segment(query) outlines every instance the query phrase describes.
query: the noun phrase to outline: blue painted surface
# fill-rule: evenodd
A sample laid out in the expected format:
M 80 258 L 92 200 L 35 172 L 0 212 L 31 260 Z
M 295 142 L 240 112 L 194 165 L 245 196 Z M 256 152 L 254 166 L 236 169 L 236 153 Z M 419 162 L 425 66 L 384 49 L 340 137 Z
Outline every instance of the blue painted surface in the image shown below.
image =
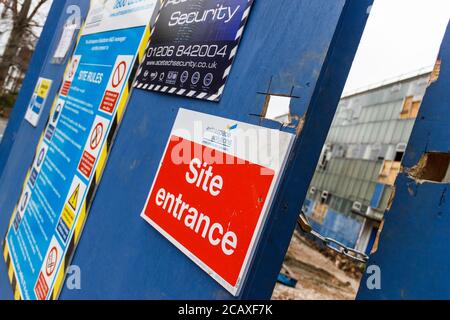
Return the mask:
M 332 238 L 350 247 L 354 248 L 357 243 L 362 226 L 362 223 L 350 217 L 346 216 L 341 213 L 332 210 L 328 210 L 323 223 L 321 224 L 313 220 L 312 218 L 315 202 L 308 199 L 305 200 L 306 215 L 309 219 L 309 221 L 314 230 L 320 234 L 326 237 Z
M 277 280 L 280 283 L 286 286 L 288 286 L 294 288 L 295 288 L 298 282 L 298 281 L 283 274 L 279 274 Z
M 358 299 L 450 299 L 450 291 L 450 184 L 425 182 L 419 183 L 412 179 L 407 174 L 401 173 L 396 184 L 396 196 L 391 209 L 387 215 L 378 250 L 369 261 L 369 265 L 378 265 L 381 269 L 381 290 L 368 290 L 366 286 L 362 285 L 358 294 Z M 448 89 L 450 82 L 450 26 L 449 26 L 441 49 L 440 56 L 442 63 L 439 80 L 428 88 L 404 159 L 403 167 L 410 168 L 417 164 L 422 155 L 427 152 L 450 152 L 450 114 L 447 109 L 450 104 L 450 93 Z M 367 274 L 362 283 L 366 283 Z
M 315 202 L 309 199 L 305 199 L 304 203 L 304 207 L 305 212 L 304 212 L 307 217 L 310 217 L 312 213 L 312 209 L 314 208 Z
M 291 93 L 301 99 L 293 99 L 291 114 L 302 116 L 308 111 L 302 134 L 296 142 L 287 169 L 286 176 L 278 192 L 242 294 L 237 298 L 248 299 L 270 298 L 299 213 L 337 105 L 367 17 L 367 9 L 372 0 L 256 0 L 221 103 L 213 103 L 136 90 L 132 94 L 128 109 L 118 134 L 73 261 L 82 270 L 82 291 L 62 290 L 61 299 L 132 298 L 191 299 L 232 299 L 228 293 L 139 217 L 156 171 L 175 117 L 181 107 L 278 129 L 279 124 L 262 120 L 254 115 L 262 112 L 265 96 L 258 93 L 267 91 L 271 80 L 271 93 L 286 94 Z M 0 185 L 0 207 L 4 215 L 0 217 L 0 229 L 5 231 L 9 217 L 17 200 L 26 170 L 31 163 L 32 155 L 40 131 L 20 130 L 11 152 L 12 161 L 8 161 Z M 11 298 L 4 265 L 0 262 L 0 298 Z
M 380 204 L 383 194 L 385 187 L 385 185 L 383 184 L 377 184 L 375 188 L 375 190 L 373 194 L 370 206 L 373 208 L 378 208 Z
M 338 212 L 332 210 L 328 210 L 325 218 L 323 224 L 320 224 L 314 221 L 310 221 L 315 231 L 326 237 L 334 239 L 343 244 L 349 247 L 353 248 L 355 247 L 362 227 L 362 223 L 358 221 L 353 219 L 352 217 L 346 216 Z
M 378 229 L 374 227 L 373 227 L 371 231 L 370 237 L 365 252 L 369 256 L 375 243 L 378 232 Z

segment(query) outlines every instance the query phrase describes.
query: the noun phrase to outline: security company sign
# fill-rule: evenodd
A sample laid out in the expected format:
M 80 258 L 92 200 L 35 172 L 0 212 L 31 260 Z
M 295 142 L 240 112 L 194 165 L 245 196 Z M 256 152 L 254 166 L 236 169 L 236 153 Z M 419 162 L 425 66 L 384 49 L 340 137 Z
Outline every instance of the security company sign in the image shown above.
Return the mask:
M 157 174 L 141 216 L 232 294 L 238 295 L 250 263 L 290 149 L 293 141 L 293 135 L 278 131 L 199 113 L 180 109 Z
M 161 10 L 147 49 L 146 58 L 141 66 L 135 86 L 140 89 L 155 91 L 214 101 L 219 101 L 222 95 L 229 74 L 254 0 L 167 0 Z

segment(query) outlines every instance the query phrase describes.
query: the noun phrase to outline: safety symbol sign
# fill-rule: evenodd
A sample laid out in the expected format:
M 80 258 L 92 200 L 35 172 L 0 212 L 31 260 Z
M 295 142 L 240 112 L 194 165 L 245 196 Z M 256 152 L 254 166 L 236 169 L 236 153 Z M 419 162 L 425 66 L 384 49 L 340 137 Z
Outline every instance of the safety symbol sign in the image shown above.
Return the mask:
M 64 243 L 67 243 L 70 231 L 74 224 L 76 218 L 76 214 L 81 208 L 82 199 L 85 195 L 87 187 L 85 183 L 77 176 L 75 176 L 70 187 L 66 201 L 59 221 L 58 222 L 56 229 L 61 241 Z
M 36 164 L 39 168 L 40 167 L 43 161 L 45 154 L 45 150 L 46 149 L 42 148 L 39 153 L 38 156 Z
M 32 187 L 34 188 L 38 176 L 40 172 L 46 155 L 48 150 L 48 146 L 46 143 L 42 143 L 39 150 L 36 155 L 35 160 L 34 160 L 29 180 Z
M 127 56 L 121 55 L 117 57 L 117 58 L 110 78 L 99 108 L 101 112 L 102 111 L 108 114 L 113 113 L 118 104 L 119 95 L 125 85 L 125 80 L 127 76 L 131 70 L 130 66 L 133 60 L 134 56 Z
M 109 137 L 114 135 L 120 123 L 129 95 L 130 81 L 138 67 L 137 54 L 144 51 L 150 34 L 148 23 L 159 1 L 155 0 L 124 1 L 118 6 L 115 0 L 92 1 L 88 16 L 74 53 L 67 65 L 65 75 L 58 95 L 54 101 L 44 133 L 36 149 L 36 154 L 13 214 L 12 221 L 4 242 L 4 256 L 11 270 L 11 283 L 17 297 L 26 300 L 57 299 L 63 287 L 66 272 L 79 240 L 111 147 Z M 41 110 L 50 87 L 50 80 L 41 79 L 36 89 L 32 110 Z
M 63 103 L 57 103 L 55 110 L 52 116 L 52 122 L 56 122 L 59 117 L 60 114 L 62 109 Z
M 22 199 L 20 203 L 20 210 L 23 211 L 24 211 L 25 208 L 28 202 L 29 196 L 30 198 L 30 193 L 29 191 L 25 191 L 25 192 L 22 197 Z
M 294 136 L 290 134 L 227 119 L 180 109 L 160 165 L 141 216 L 232 294 L 238 295 L 241 288 L 271 204 L 273 196 L 283 170 Z
M 49 141 L 51 141 L 53 137 L 56 128 L 62 111 L 66 102 L 62 99 L 58 98 L 55 102 L 52 111 L 45 133 L 45 138 Z
M 55 246 L 51 248 L 47 258 L 46 267 L 46 274 L 47 276 L 51 276 L 53 273 L 56 267 L 56 265 L 58 254 L 57 249 Z
M 254 0 L 185 0 L 183 1 L 166 1 L 160 12 L 151 37 L 144 62 L 140 66 L 137 79 L 133 86 L 140 89 L 173 94 L 213 101 L 219 101 L 223 93 L 249 15 Z
M 109 128 L 110 120 L 107 119 L 101 116 L 97 116 L 90 132 L 89 137 L 87 142 L 81 159 L 79 164 L 78 169 L 87 179 L 89 179 L 93 170 L 96 160 L 97 159 L 101 149 L 99 146 L 102 144 L 106 137 L 106 128 Z
M 13 225 L 15 232 L 17 232 L 19 227 L 21 223 L 25 212 L 29 203 L 29 201 L 31 197 L 31 189 L 27 186 L 26 186 L 22 193 L 18 204 L 16 210 L 16 214 L 14 218 Z
M 25 118 L 32 126 L 36 127 L 38 123 L 47 99 L 52 84 L 52 80 L 43 78 L 39 78 L 38 83 L 36 86 L 34 93 L 32 97 L 26 113 Z
M 78 185 L 75 190 L 72 194 L 69 200 L 69 203 L 72 209 L 75 210 L 76 210 L 78 201 L 80 186 L 81 185 Z
M 103 125 L 102 123 L 98 123 L 93 130 L 90 137 L 90 146 L 92 150 L 94 150 L 99 146 L 103 136 L 103 132 L 104 130 Z
M 121 61 L 116 67 L 113 72 L 113 73 L 111 81 L 113 88 L 117 88 L 123 81 L 125 77 L 127 69 L 127 65 L 125 61 Z
M 48 250 L 45 256 L 44 261 L 40 270 L 39 275 L 36 282 L 34 286 L 34 291 L 38 300 L 44 300 L 48 297 L 50 290 L 52 284 L 55 279 L 58 267 L 62 259 L 62 248 L 56 237 L 52 236 Z
M 61 91 L 61 95 L 66 96 L 68 95 L 70 89 L 76 73 L 78 69 L 80 62 L 81 59 L 81 55 L 75 55 L 71 60 L 68 67 Z

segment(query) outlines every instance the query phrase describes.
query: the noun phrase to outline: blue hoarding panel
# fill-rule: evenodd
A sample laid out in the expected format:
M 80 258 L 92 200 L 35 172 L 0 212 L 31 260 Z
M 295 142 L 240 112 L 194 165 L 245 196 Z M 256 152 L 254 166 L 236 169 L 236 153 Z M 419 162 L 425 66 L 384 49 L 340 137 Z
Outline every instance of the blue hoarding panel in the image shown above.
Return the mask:
M 362 223 L 356 220 L 352 217 L 341 214 L 332 210 L 328 210 L 324 223 L 320 227 L 319 233 L 326 237 L 332 238 L 345 245 L 352 248 L 355 248 L 361 229 Z
M 375 190 L 373 194 L 370 206 L 375 209 L 379 207 L 381 199 L 382 199 L 385 187 L 385 185 L 383 184 L 377 184 L 375 188 Z
M 270 298 L 274 286 L 311 178 L 355 53 L 367 16 L 371 0 L 283 0 L 279 1 L 257 0 L 254 4 L 224 93 L 219 103 L 204 101 L 140 90 L 134 90 L 92 206 L 90 214 L 72 263 L 80 268 L 82 288 L 78 290 L 63 289 L 60 298 L 67 299 L 125 298 L 130 299 L 161 298 L 233 299 L 231 295 L 139 217 L 156 172 L 175 118 L 180 107 L 249 123 L 279 129 L 281 124 L 259 118 L 266 98 L 265 93 L 292 95 L 291 112 L 295 119 L 305 117 L 305 125 L 298 133 L 295 126 L 282 129 L 299 135 L 288 163 L 286 175 L 276 196 L 250 269 L 250 275 L 239 298 Z M 5 213 L 0 219 L 0 230 L 6 232 L 9 217 L 19 196 L 26 170 L 31 163 L 40 130 L 19 130 L 0 184 L 0 209 Z M 0 264 L 0 298 L 12 298 L 4 264 Z M 58 82 L 61 76 L 55 73 L 46 76 Z M 63 237 L 67 232 L 62 225 L 59 229 Z M 41 118 L 48 116 L 48 107 Z
M 402 165 L 406 169 L 397 178 L 395 198 L 386 218 L 380 239 L 379 249 L 369 260 L 368 265 L 377 265 L 381 271 L 381 290 L 371 290 L 365 285 L 370 275 L 366 273 L 358 294 L 358 299 L 448 299 L 450 295 L 449 277 L 450 271 L 450 235 L 448 231 L 450 227 L 450 202 L 448 196 L 450 184 L 442 181 L 417 181 L 406 173 L 417 164 L 422 156 L 428 152 L 441 153 L 443 158 L 448 157 L 450 146 L 449 134 L 450 130 L 450 114 L 447 109 L 450 102 L 450 92 L 448 88 L 450 81 L 450 25 L 444 39 L 439 56 L 442 62 L 438 80 L 429 86 L 425 95 Z M 444 173 L 448 169 L 444 161 L 439 165 L 433 164 L 432 171 Z

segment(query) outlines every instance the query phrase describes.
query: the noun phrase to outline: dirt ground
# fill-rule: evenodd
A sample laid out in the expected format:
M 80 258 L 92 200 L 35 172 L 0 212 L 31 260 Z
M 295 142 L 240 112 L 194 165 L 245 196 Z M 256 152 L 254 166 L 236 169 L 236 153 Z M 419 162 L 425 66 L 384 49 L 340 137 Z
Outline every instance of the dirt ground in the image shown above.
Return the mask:
M 363 266 L 356 264 L 344 257 L 337 256 L 332 251 L 320 248 L 312 242 L 300 236 L 296 231 L 293 237 L 281 272 L 297 280 L 296 288 L 291 288 L 277 282 L 272 299 L 277 300 L 351 300 L 355 299 L 362 274 L 361 270 Z

